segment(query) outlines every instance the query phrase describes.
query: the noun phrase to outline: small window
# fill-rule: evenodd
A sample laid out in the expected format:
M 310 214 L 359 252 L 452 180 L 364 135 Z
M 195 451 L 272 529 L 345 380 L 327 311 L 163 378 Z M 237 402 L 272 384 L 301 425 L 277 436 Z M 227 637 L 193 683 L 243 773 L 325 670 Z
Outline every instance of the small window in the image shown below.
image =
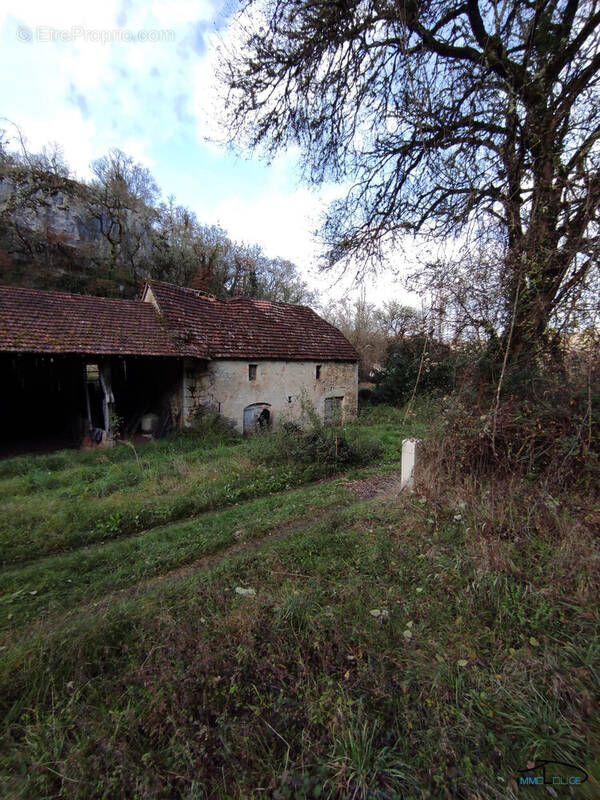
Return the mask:
M 257 365 L 255 364 L 249 364 L 248 371 L 248 378 L 251 382 L 252 381 L 256 380 L 257 372 Z
M 316 368 L 316 380 L 320 380 L 321 376 L 321 365 L 317 365 Z
M 342 420 L 342 413 L 343 397 L 339 396 L 335 397 L 326 398 L 324 402 L 324 422 L 332 424 L 339 424 Z

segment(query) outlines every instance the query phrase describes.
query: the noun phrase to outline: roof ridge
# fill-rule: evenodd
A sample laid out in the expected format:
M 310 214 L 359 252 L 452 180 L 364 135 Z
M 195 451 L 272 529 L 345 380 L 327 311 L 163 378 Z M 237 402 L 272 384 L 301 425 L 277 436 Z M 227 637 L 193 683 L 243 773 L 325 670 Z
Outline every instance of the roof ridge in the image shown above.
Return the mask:
M 56 296 L 90 300 L 95 300 L 134 304 L 137 306 L 143 306 L 148 305 L 135 298 L 110 297 L 103 295 L 93 295 L 76 292 L 68 292 L 60 290 L 50 289 L 41 289 L 30 287 L 16 286 L 5 284 L 0 284 L 0 291 L 7 290 L 13 292 L 28 292 L 36 294 L 43 294 L 49 296 Z
M 266 299 L 268 298 L 256 298 L 245 296 L 239 296 L 235 297 L 225 298 L 222 301 L 227 303 L 243 301 L 255 303 L 257 302 L 280 306 L 298 308 L 307 309 L 315 313 L 311 307 L 305 304 L 295 303 L 290 303 L 285 301 Z
M 146 282 L 151 285 L 160 285 L 179 290 L 189 292 L 199 297 L 204 297 L 211 298 L 218 300 L 217 296 L 213 293 L 207 292 L 193 287 L 183 286 L 169 282 L 156 279 L 146 279 Z
M 145 281 L 151 285 L 157 285 L 191 293 L 200 298 L 210 298 L 222 303 L 253 302 L 258 302 L 281 306 L 299 308 L 306 308 L 316 314 L 316 312 L 308 305 L 301 303 L 292 303 L 280 300 L 275 300 L 267 298 L 259 298 L 247 296 L 243 296 L 226 297 L 222 298 L 212 293 L 190 287 L 177 284 L 162 280 L 149 278 Z

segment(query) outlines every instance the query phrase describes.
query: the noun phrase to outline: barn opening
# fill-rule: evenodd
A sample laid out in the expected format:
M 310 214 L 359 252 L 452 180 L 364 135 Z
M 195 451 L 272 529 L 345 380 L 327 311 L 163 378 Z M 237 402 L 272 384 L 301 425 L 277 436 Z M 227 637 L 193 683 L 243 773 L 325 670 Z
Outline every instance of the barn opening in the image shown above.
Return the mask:
M 45 452 L 62 448 L 79 447 L 86 438 L 99 443 L 108 435 L 131 436 L 140 430 L 142 418 L 149 413 L 155 420 L 155 435 L 161 435 L 179 424 L 179 409 L 172 399 L 178 396 L 182 372 L 181 360 L 173 358 L 131 357 L 110 357 L 58 354 L 34 354 L 0 353 L 0 367 L 3 378 L 0 396 L 0 456 L 31 452 Z
M 111 391 L 114 398 L 113 415 L 113 425 L 119 435 L 130 436 L 140 431 L 143 417 L 150 415 L 156 418 L 153 433 L 159 437 L 180 424 L 180 408 L 172 401 L 179 395 L 182 378 L 182 361 L 172 358 L 142 357 L 112 358 L 110 364 Z
M 81 440 L 84 432 L 86 416 L 86 406 L 82 362 L 80 356 L 60 355 L 1 353 L 0 358 L 0 368 L 2 376 L 2 391 L 0 395 L 0 453 L 7 454 L 22 452 L 51 450 L 63 447 L 77 446 Z

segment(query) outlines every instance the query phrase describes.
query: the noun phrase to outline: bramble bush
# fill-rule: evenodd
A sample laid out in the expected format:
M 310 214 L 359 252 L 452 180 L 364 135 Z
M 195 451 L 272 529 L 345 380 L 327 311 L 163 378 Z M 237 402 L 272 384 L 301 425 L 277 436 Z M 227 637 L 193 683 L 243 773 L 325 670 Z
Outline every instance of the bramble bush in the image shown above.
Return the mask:
M 207 440 L 220 444 L 228 444 L 241 441 L 241 436 L 235 429 L 235 424 L 212 409 L 208 409 L 203 406 L 198 406 L 194 414 L 193 420 L 189 430 L 194 435 L 202 435 Z
M 443 395 L 453 390 L 456 384 L 456 376 L 461 360 L 460 354 L 444 344 L 421 336 L 417 336 L 410 338 L 402 339 L 388 345 L 385 367 L 375 376 L 375 388 L 370 395 L 370 401 L 374 403 L 388 403 L 396 405 L 403 405 L 410 399 L 414 391 L 416 395 Z
M 350 466 L 362 466 L 376 461 L 383 451 L 380 445 L 364 437 L 358 428 L 349 429 L 325 425 L 311 404 L 303 400 L 302 407 L 305 426 L 293 421 L 284 421 L 277 432 L 261 438 L 260 458 L 267 464 L 289 464 L 310 474 L 312 478 L 329 474 L 339 468 Z
M 453 397 L 443 416 L 438 434 L 428 445 L 430 461 L 451 480 L 460 480 L 460 475 L 469 474 L 478 478 L 520 476 L 532 481 L 543 480 L 548 487 L 568 487 L 591 488 L 597 486 L 600 475 L 600 424 L 593 414 L 600 401 L 600 383 L 597 365 L 595 369 L 565 369 L 557 371 L 547 368 L 519 384 L 512 375 L 506 383 L 508 389 L 502 393 L 498 405 L 491 389 L 484 393 L 474 383 L 463 386 Z

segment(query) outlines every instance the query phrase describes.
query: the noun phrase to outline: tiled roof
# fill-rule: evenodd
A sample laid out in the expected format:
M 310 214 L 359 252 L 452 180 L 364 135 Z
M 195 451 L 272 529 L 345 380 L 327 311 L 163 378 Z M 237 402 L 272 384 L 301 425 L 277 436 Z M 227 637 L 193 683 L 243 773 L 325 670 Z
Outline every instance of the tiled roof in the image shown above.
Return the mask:
M 211 358 L 357 361 L 359 355 L 342 334 L 308 307 L 242 297 L 220 300 L 193 290 L 158 281 L 149 281 L 148 285 L 183 355 L 202 358 L 208 349 Z
M 110 354 L 215 358 L 355 361 L 359 356 L 342 334 L 308 307 L 246 298 L 220 300 L 197 291 L 151 280 L 148 285 L 159 309 L 150 302 L 104 298 L 59 292 L 0 286 L 0 351 L 18 352 Z
M 114 354 L 136 355 L 173 356 L 180 355 L 163 322 L 151 304 L 134 301 L 96 297 L 52 291 L 42 291 L 23 288 L 0 286 L 0 351 L 25 352 Z

